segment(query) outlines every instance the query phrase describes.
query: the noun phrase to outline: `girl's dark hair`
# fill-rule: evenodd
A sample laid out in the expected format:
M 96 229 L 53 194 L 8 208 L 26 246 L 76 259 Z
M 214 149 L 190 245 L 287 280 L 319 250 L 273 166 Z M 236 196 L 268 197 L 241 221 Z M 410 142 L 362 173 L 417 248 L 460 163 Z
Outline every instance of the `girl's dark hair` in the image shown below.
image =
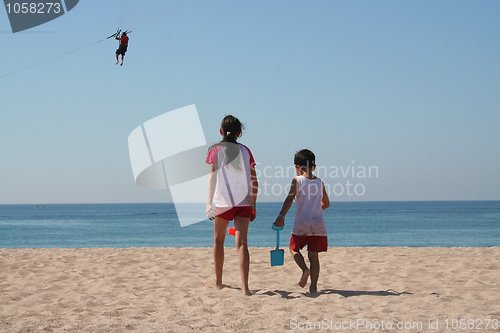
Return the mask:
M 221 142 L 225 142 L 236 143 L 237 139 L 241 134 L 244 127 L 242 123 L 241 123 L 239 119 L 231 115 L 226 115 L 223 119 L 221 123 L 221 127 L 223 134 L 223 138 Z

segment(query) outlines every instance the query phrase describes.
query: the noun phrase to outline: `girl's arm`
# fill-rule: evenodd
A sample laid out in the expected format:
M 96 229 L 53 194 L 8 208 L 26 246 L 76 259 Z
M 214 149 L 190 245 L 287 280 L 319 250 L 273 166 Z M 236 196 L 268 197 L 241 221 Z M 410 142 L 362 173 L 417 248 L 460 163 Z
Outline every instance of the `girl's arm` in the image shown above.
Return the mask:
M 295 178 L 292 181 L 291 185 L 290 190 L 284 202 L 281 210 L 279 214 L 274 223 L 275 226 L 280 227 L 284 225 L 285 223 L 285 216 L 290 208 L 296 195 L 297 191 L 297 182 Z
M 258 192 L 258 183 L 256 174 L 255 167 L 251 167 L 250 169 L 251 173 L 251 188 L 250 192 L 251 198 L 252 212 L 250 217 L 250 221 L 254 221 L 256 217 L 256 204 Z
M 210 220 L 214 218 L 214 216 L 212 208 L 212 203 L 214 195 L 217 177 L 216 171 L 215 170 L 215 166 L 212 164 L 210 164 L 210 171 L 208 188 L 208 192 L 206 206 L 206 212 L 207 216 Z
M 321 204 L 323 209 L 326 209 L 330 207 L 330 203 L 328 195 L 324 183 L 323 185 L 323 191 L 322 202 Z
M 255 167 L 251 167 L 250 172 L 251 170 L 251 202 L 253 207 L 257 206 L 256 205 L 257 196 L 258 192 L 258 184 Z

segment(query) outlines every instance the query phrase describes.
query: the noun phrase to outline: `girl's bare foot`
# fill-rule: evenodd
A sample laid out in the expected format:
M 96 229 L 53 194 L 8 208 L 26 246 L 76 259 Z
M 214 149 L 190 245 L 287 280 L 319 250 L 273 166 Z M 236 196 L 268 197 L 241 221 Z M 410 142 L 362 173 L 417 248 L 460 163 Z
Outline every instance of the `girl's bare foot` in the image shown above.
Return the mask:
M 210 280 L 208 281 L 204 281 L 204 285 L 209 288 L 218 289 L 222 289 L 226 286 L 225 285 L 221 283 L 217 283 L 216 281 Z
M 304 270 L 301 278 L 298 284 L 300 287 L 304 288 L 306 286 L 308 278 L 309 278 L 310 274 L 310 270 L 308 269 L 306 270 Z

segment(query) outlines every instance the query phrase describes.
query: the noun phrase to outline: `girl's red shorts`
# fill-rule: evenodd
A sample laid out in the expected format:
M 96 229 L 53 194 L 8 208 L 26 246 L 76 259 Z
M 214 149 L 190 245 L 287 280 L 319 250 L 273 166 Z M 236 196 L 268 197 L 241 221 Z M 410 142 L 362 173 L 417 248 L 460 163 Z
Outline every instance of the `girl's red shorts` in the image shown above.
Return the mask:
M 234 220 L 234 218 L 238 216 L 241 217 L 251 217 L 252 215 L 253 208 L 249 206 L 235 206 L 237 207 L 227 208 L 220 208 L 216 207 L 215 210 L 215 216 L 229 221 Z
M 327 236 L 302 236 L 291 234 L 290 241 L 290 248 L 295 252 L 299 252 L 303 247 L 307 245 L 307 252 L 326 252 L 328 247 L 328 241 Z

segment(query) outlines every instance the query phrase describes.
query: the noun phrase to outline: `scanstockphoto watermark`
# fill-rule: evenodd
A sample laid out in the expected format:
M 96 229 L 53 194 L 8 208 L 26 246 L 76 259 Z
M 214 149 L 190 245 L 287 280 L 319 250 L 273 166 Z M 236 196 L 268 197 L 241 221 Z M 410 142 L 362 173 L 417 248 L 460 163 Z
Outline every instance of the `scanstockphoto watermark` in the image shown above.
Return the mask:
M 338 320 L 326 319 L 313 321 L 294 319 L 289 320 L 287 327 L 292 330 L 305 331 L 317 330 L 342 331 L 350 330 L 355 331 L 361 330 L 364 331 L 380 331 L 403 330 L 413 330 L 417 331 L 429 327 L 421 321 L 399 321 L 377 320 L 371 320 L 363 318 L 359 318 L 355 319 Z
M 378 179 L 380 174 L 378 166 L 373 164 L 363 165 L 351 160 L 351 164 L 325 166 L 319 164 L 313 173 L 324 181 L 325 189 L 329 196 L 342 197 L 362 197 L 366 195 L 368 191 L 367 184 L 368 180 Z M 285 195 L 289 192 L 290 186 L 290 181 L 296 174 L 296 166 L 264 165 L 257 163 L 256 167 L 256 171 L 259 182 L 259 193 L 265 196 L 280 196 Z M 313 189 L 309 188 L 310 195 L 316 195 L 323 188 Z
M 143 122 L 131 131 L 128 137 L 128 145 L 133 179 L 137 185 L 147 188 L 169 191 L 173 201 L 179 222 L 182 227 L 205 221 L 206 219 L 207 193 L 212 173 L 206 164 L 207 152 L 214 146 L 207 142 L 196 106 L 193 104 L 166 112 Z M 327 193 L 333 197 L 361 197 L 368 193 L 368 185 L 378 178 L 380 174 L 378 166 L 372 164 L 362 165 L 353 161 L 344 165 L 316 166 L 315 174 L 323 180 Z M 296 174 L 295 166 L 275 166 L 258 164 L 256 170 L 259 183 L 258 194 L 264 196 L 273 197 L 285 195 L 289 192 L 291 180 Z M 253 193 L 255 182 L 247 184 L 243 181 L 225 182 L 228 193 L 237 194 L 235 206 L 248 198 L 248 193 Z M 242 176 L 234 179 L 243 179 L 249 174 L 239 161 L 244 161 L 240 146 L 235 145 L 237 154 L 230 159 L 230 164 L 225 166 L 221 174 L 237 175 L 242 172 Z M 317 189 L 309 188 L 307 192 L 310 196 L 317 194 L 324 189 L 319 185 Z M 180 141 L 176 139 L 185 133 L 191 133 Z
M 467 332 L 497 330 L 500 328 L 500 321 L 496 318 L 430 318 L 426 320 L 409 320 L 405 321 L 391 320 L 378 320 L 362 318 L 335 320 L 331 319 L 323 319 L 314 321 L 295 319 L 288 320 L 286 327 L 291 330 L 304 331 L 324 330 L 329 331 L 397 331 L 433 331 L 437 332 L 442 331 Z

